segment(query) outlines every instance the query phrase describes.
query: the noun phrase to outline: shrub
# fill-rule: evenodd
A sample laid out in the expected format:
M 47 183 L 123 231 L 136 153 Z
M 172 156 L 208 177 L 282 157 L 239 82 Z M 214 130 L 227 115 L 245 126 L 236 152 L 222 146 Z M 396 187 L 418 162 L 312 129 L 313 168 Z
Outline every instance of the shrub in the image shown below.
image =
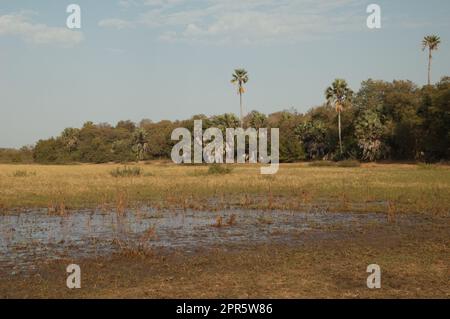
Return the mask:
M 114 170 L 110 172 L 111 176 L 116 177 L 128 177 L 139 176 L 142 174 L 142 170 L 141 168 L 136 166 L 132 167 L 128 167 L 126 166 L 122 168 L 117 168 Z
M 213 164 L 209 166 L 208 170 L 208 174 L 228 174 L 232 172 L 232 168 L 216 164 Z

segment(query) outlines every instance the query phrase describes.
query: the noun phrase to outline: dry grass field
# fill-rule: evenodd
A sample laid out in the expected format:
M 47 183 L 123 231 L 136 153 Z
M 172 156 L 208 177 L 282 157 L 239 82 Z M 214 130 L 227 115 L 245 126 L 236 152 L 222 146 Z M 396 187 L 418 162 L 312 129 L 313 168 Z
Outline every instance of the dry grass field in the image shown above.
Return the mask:
M 67 216 L 82 209 L 102 211 L 105 215 L 151 207 L 154 211 L 209 212 L 214 216 L 222 211 L 281 211 L 329 214 L 339 213 L 378 214 L 383 220 L 344 228 L 331 225 L 311 224 L 312 230 L 298 233 L 300 240 L 293 244 L 268 241 L 264 243 L 217 244 L 188 251 L 181 249 L 150 249 L 143 251 L 124 248 L 112 254 L 75 259 L 69 256 L 55 260 L 39 261 L 38 267 L 31 273 L 0 276 L 0 298 L 55 298 L 59 297 L 108 298 L 312 298 L 449 298 L 450 259 L 449 239 L 450 229 L 450 167 L 442 165 L 364 164 L 360 167 L 317 167 L 306 163 L 282 165 L 275 176 L 261 176 L 257 165 L 234 165 L 232 171 L 222 174 L 212 174 L 207 166 L 177 166 L 163 161 L 129 165 L 136 174 L 126 177 L 116 173 L 124 167 L 118 164 L 45 166 L 37 165 L 0 165 L 0 206 L 3 216 L 29 212 L 36 208 L 53 216 Z M 79 263 L 83 270 L 82 289 L 70 290 L 65 286 L 65 267 L 70 263 Z M 382 268 L 382 289 L 371 290 L 366 287 L 366 266 L 377 262 Z M 209 232 L 221 232 L 220 227 L 209 227 L 205 229 Z M 269 221 L 259 221 L 261 229 L 269 225 Z
M 125 197 L 129 205 L 145 205 L 164 208 L 178 207 L 197 209 L 217 209 L 229 206 L 262 209 L 304 210 L 318 204 L 330 211 L 372 211 L 379 212 L 388 211 L 390 205 L 396 212 L 433 214 L 448 213 L 450 208 L 450 167 L 442 165 L 368 164 L 353 168 L 335 167 L 314 167 L 307 164 L 283 164 L 276 175 L 262 176 L 259 172 L 259 165 L 234 165 L 231 174 L 208 174 L 208 166 L 181 166 L 163 162 L 152 162 L 148 164 L 135 165 L 141 168 L 141 176 L 129 177 L 115 177 L 110 173 L 124 165 L 110 164 L 93 165 L 89 164 L 52 166 L 32 165 L 0 165 L 0 208 L 5 212 L 11 209 L 57 206 L 64 205 L 66 209 L 92 208 L 112 205 L 116 205 L 118 197 Z

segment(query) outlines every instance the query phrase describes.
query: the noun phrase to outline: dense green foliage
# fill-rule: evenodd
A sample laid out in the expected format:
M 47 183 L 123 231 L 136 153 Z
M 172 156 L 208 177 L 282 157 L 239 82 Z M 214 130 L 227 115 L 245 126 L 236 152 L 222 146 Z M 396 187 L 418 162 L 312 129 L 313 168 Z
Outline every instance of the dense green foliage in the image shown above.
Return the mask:
M 250 112 L 244 119 L 244 127 L 276 127 L 280 129 L 280 159 L 283 163 L 304 160 L 337 160 L 354 159 L 363 161 L 386 160 L 400 160 L 433 162 L 450 159 L 450 77 L 444 77 L 437 85 L 418 87 L 410 81 L 399 81 L 389 82 L 369 80 L 363 82 L 359 91 L 352 95 L 351 102 L 341 109 L 342 143 L 342 155 L 339 148 L 338 116 L 336 109 L 328 104 L 313 108 L 304 114 L 289 110 L 266 115 L 256 111 Z M 130 121 L 120 121 L 117 125 L 85 123 L 82 128 L 67 128 L 57 137 L 38 141 L 34 148 L 23 148 L 19 150 L 0 150 L 0 162 L 28 162 L 32 160 L 39 163 L 59 163 L 82 162 L 100 163 L 107 162 L 124 162 L 155 159 L 169 159 L 172 147 L 177 141 L 171 141 L 171 132 L 178 127 L 184 127 L 192 131 L 194 119 L 203 119 L 203 129 L 210 127 L 217 127 L 223 130 L 228 127 L 240 127 L 240 119 L 231 113 L 209 117 L 197 115 L 188 120 L 180 121 L 162 121 L 155 123 L 150 120 L 143 120 L 137 124 Z

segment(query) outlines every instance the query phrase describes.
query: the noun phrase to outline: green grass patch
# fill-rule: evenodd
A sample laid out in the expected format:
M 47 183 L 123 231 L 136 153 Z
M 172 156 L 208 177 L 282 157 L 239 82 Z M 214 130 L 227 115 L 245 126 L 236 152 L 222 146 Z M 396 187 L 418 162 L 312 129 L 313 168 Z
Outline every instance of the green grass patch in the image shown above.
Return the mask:
M 215 175 L 220 175 L 229 174 L 232 172 L 232 168 L 221 165 L 215 164 L 213 164 L 209 166 L 208 170 L 208 174 Z
M 315 167 L 332 167 L 336 166 L 336 163 L 331 161 L 316 161 L 309 163 L 308 166 Z
M 359 161 L 355 160 L 345 160 L 341 161 L 336 164 L 338 167 L 351 168 L 356 167 L 360 167 L 361 165 Z
M 13 174 L 14 177 L 21 177 L 36 176 L 36 172 L 29 172 L 25 170 L 16 170 Z
M 143 172 L 141 168 L 136 166 L 130 167 L 124 166 L 126 167 L 120 168 L 120 167 L 110 172 L 111 176 L 116 177 L 134 177 L 141 176 Z
M 438 165 L 429 163 L 418 163 L 417 166 L 419 169 L 432 170 L 437 169 L 438 167 Z

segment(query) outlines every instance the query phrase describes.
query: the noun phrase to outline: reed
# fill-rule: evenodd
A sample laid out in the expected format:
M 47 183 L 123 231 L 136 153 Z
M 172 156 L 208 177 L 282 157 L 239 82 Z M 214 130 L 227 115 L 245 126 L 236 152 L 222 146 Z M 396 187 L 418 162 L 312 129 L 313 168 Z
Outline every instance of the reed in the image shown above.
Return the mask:
M 395 202 L 390 200 L 390 201 L 387 202 L 387 217 L 388 223 L 395 223 L 396 221 L 396 214 L 397 210 Z
M 217 228 L 221 228 L 223 225 L 223 220 L 222 215 L 221 217 L 220 215 L 216 217 L 216 221 L 215 222 L 212 226 Z

